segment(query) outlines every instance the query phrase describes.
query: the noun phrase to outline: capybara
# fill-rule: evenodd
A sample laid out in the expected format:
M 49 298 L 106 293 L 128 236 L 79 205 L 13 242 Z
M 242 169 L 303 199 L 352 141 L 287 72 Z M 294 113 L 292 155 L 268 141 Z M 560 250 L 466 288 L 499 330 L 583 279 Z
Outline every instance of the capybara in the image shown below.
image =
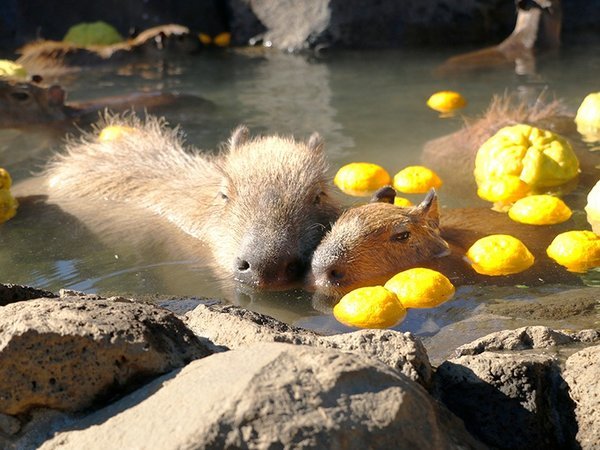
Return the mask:
M 278 135 L 250 138 L 247 127 L 241 126 L 234 131 L 224 150 L 216 156 L 203 155 L 197 149 L 185 147 L 181 133 L 167 127 L 163 121 L 151 117 L 143 121 L 134 117 L 125 119 L 112 117 L 104 124 L 130 127 L 128 131 L 116 139 L 100 141 L 95 134 L 86 134 L 78 140 L 68 143 L 65 151 L 50 164 L 45 174 L 51 201 L 75 199 L 81 202 L 92 200 L 115 202 L 150 211 L 166 219 L 188 234 L 207 243 L 221 274 L 232 275 L 236 280 L 258 287 L 284 287 L 302 278 L 309 264 L 312 253 L 328 228 L 338 215 L 338 208 L 329 193 L 322 139 L 315 132 L 306 143 Z
M 390 187 L 384 187 L 375 193 L 371 203 L 345 210 L 314 252 L 310 278 L 317 290 L 331 296 L 339 296 L 355 288 L 370 285 L 382 284 L 398 272 L 415 267 L 428 267 L 442 272 L 455 284 L 485 283 L 500 284 L 516 284 L 577 282 L 577 278 L 545 256 L 545 250 L 556 234 L 568 229 L 569 221 L 558 225 L 539 227 L 515 223 L 504 214 L 485 208 L 468 208 L 443 210 L 440 217 L 436 192 L 432 190 L 418 206 L 405 208 L 393 205 L 395 191 Z M 534 266 L 519 274 L 495 277 L 476 274 L 464 258 L 466 251 L 476 240 L 490 234 L 510 234 L 522 240 L 536 258 Z
M 562 15 L 562 10 L 560 0 L 516 0 L 517 16 L 516 22 L 513 32 L 502 42 L 498 45 L 455 56 L 445 61 L 436 71 L 436 75 L 447 76 L 451 74 L 484 69 L 513 66 L 517 74 L 535 74 L 536 51 L 554 49 L 560 47 L 560 38 Z
M 169 24 L 151 28 L 142 32 L 134 38 L 113 45 L 82 47 L 65 42 L 59 41 L 42 40 L 30 43 L 18 50 L 20 56 L 16 62 L 27 69 L 28 73 L 32 73 L 44 75 L 60 74 L 62 72 L 84 67 L 93 67 L 105 64 L 117 64 L 135 61 L 136 58 L 145 57 L 167 56 L 173 54 L 184 54 L 191 53 L 201 48 L 201 44 L 198 38 L 185 26 L 174 24 Z
M 599 172 L 596 167 L 600 162 L 600 156 L 592 153 L 582 144 L 580 135 L 577 133 L 575 123 L 564 104 L 559 99 L 546 103 L 540 99 L 530 106 L 512 96 L 505 96 L 494 96 L 488 108 L 480 118 L 467 119 L 465 125 L 458 131 L 427 142 L 424 147 L 421 156 L 422 163 L 435 171 L 444 181 L 444 192 L 452 194 L 457 198 L 461 198 L 470 205 L 478 199 L 476 195 L 477 188 L 473 173 L 476 155 L 481 145 L 503 127 L 522 123 L 549 130 L 568 138 L 579 159 L 581 172 L 578 183 L 589 188 L 597 181 Z
M 26 127 L 33 124 L 51 124 L 59 122 L 86 124 L 97 120 L 99 111 L 109 109 L 113 112 L 122 112 L 128 109 L 152 112 L 156 109 L 183 102 L 193 102 L 195 108 L 211 108 L 215 106 L 209 101 L 199 97 L 163 92 L 144 92 L 100 98 L 81 102 L 66 102 L 66 92 L 58 85 L 45 86 L 39 82 L 29 81 L 18 81 L 6 79 L 0 79 L 0 128 L 15 128 Z

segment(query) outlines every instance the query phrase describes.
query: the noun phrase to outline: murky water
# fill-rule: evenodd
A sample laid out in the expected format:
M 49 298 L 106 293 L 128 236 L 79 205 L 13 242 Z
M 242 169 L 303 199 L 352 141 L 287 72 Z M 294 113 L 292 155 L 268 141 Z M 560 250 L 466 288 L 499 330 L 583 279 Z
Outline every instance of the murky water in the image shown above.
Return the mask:
M 317 130 L 324 136 L 332 173 L 344 163 L 361 160 L 379 163 L 393 173 L 410 164 L 420 163 L 421 148 L 427 141 L 459 129 L 463 118 L 442 119 L 424 105 L 430 93 L 444 89 L 458 90 L 470 101 L 463 114 L 475 117 L 485 109 L 494 94 L 515 93 L 532 102 L 542 93 L 548 98 L 561 97 L 574 112 L 586 93 L 599 90 L 600 54 L 595 48 L 566 48 L 558 55 L 539 60 L 536 75 L 518 76 L 510 68 L 444 79 L 432 75 L 432 70 L 452 52 L 431 52 L 382 51 L 337 53 L 318 58 L 252 51 L 245 53 L 207 53 L 167 64 L 158 63 L 107 71 L 88 71 L 60 80 L 74 101 L 141 90 L 164 90 L 199 96 L 215 102 L 216 108 L 208 109 L 185 103 L 163 111 L 170 122 L 181 126 L 191 144 L 213 151 L 237 124 L 246 123 L 254 133 L 292 133 L 302 138 Z M 315 309 L 308 292 L 258 293 L 222 281 L 201 265 L 201 247 L 196 254 L 186 245 L 174 244 L 173 231 L 149 227 L 146 240 L 131 237 L 135 232 L 112 238 L 101 231 L 102 227 L 89 226 L 64 213 L 24 203 L 16 218 L 0 226 L 0 281 L 25 284 L 52 290 L 67 288 L 106 294 L 219 297 L 295 324 L 328 333 L 347 330 L 328 313 Z M 479 306 L 494 299 L 529 298 L 566 289 L 560 286 L 499 288 L 474 286 L 460 288 L 454 300 L 434 310 L 412 310 L 397 329 L 431 337 L 444 327 L 472 316 Z M 0 130 L 0 167 L 8 168 L 16 182 L 25 180 L 59 148 L 63 131 L 53 132 L 47 128 L 35 127 L 25 130 Z M 464 198 L 445 194 L 443 187 L 439 195 L 444 206 L 466 206 Z M 114 223 L 106 211 L 96 211 L 97 222 Z M 583 207 L 584 189 L 572 194 L 577 208 Z M 568 322 L 572 328 L 591 324 Z M 575 213 L 585 223 L 581 209 Z M 134 221 L 132 229 L 137 230 L 140 224 Z M 587 281 L 594 284 L 593 274 Z

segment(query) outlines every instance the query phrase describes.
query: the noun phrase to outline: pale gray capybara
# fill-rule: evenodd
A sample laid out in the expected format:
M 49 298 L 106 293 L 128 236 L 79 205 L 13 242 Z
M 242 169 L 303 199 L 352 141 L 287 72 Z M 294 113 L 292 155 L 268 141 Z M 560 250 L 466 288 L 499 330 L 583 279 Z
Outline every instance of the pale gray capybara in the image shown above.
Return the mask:
M 180 131 L 168 128 L 163 121 L 151 117 L 143 121 L 132 117 L 126 118 L 108 118 L 106 125 L 125 127 L 120 135 L 109 139 L 99 139 L 98 134 L 90 133 L 66 145 L 66 151 L 54 159 L 44 174 L 50 202 L 99 200 L 109 209 L 112 202 L 150 211 L 166 219 L 187 234 L 208 244 L 216 267 L 220 268 L 220 274 L 232 275 L 234 279 L 261 288 L 285 287 L 303 278 L 313 252 L 326 230 L 339 214 L 337 205 L 330 196 L 322 138 L 315 132 L 306 143 L 278 135 L 251 137 L 247 128 L 241 125 L 232 134 L 224 150 L 216 156 L 202 155 L 197 149 L 185 147 Z
M 382 284 L 398 272 L 415 267 L 428 267 L 443 273 L 455 284 L 485 283 L 504 284 L 577 283 L 579 279 L 545 256 L 545 250 L 556 235 L 572 226 L 570 222 L 557 225 L 538 227 L 517 223 L 508 218 L 507 214 L 496 212 L 488 208 L 468 208 L 443 210 L 440 214 L 436 192 L 432 190 L 419 206 L 404 208 L 392 204 L 396 193 L 392 187 L 384 187 L 375 193 L 371 203 L 348 209 L 342 213 L 315 251 L 312 261 L 311 280 L 318 293 L 338 297 L 358 287 Z M 466 251 L 476 240 L 490 234 L 510 234 L 522 240 L 536 258 L 534 265 L 529 269 L 519 274 L 500 276 L 478 275 L 464 258 Z
M 179 106 L 186 104 L 193 105 L 196 111 L 200 109 L 207 110 L 214 109 L 214 104 L 207 100 L 194 96 L 164 92 L 137 92 L 94 99 L 83 102 L 67 102 L 65 90 L 58 85 L 45 86 L 41 81 L 41 77 L 35 77 L 37 81 L 21 81 L 6 79 L 0 79 L 0 128 L 21 128 L 37 124 L 58 125 L 62 122 L 67 125 L 75 122 L 80 125 L 92 123 L 98 119 L 98 113 L 105 109 L 109 109 L 113 112 L 122 112 L 130 109 L 151 112 L 177 104 Z

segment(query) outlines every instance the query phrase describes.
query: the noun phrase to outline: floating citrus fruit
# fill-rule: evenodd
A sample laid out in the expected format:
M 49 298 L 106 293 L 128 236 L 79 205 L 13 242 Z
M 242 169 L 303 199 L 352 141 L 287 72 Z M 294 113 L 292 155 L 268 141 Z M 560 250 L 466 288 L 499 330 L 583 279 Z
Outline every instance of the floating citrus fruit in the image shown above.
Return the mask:
M 405 308 L 430 308 L 435 307 L 451 299 L 455 292 L 455 288 L 448 278 L 439 272 L 425 268 L 414 268 L 399 273 L 386 282 L 384 287 L 397 295 L 398 299 Z
M 587 199 L 587 204 L 585 210 L 587 214 L 587 218 L 588 222 L 592 225 L 592 228 L 596 233 L 600 232 L 600 181 L 598 181 L 588 194 Z
M 409 200 L 405 198 L 397 196 L 394 199 L 394 204 L 395 206 L 404 207 L 408 207 L 413 206 L 413 203 Z
M 585 140 L 592 142 L 600 141 L 600 92 L 588 94 L 583 101 L 578 109 L 575 119 L 578 132 L 584 136 Z
M 505 202 L 510 203 L 526 196 L 529 191 L 529 186 L 518 177 L 513 175 L 508 175 L 498 178 L 491 178 L 483 180 L 478 186 L 477 195 L 483 199 L 492 202 Z
M 12 184 L 12 180 L 10 174 L 4 168 L 0 168 L 0 189 L 10 189 L 10 188 Z
M 360 196 L 368 196 L 381 187 L 391 184 L 391 178 L 387 171 L 377 164 L 361 162 L 347 164 L 339 169 L 334 179 L 334 183 L 341 190 L 349 195 Z
M 8 189 L 0 189 L 0 224 L 12 218 L 16 213 L 18 206 L 18 202 L 12 195 Z
M 534 195 L 520 199 L 515 202 L 508 212 L 509 217 L 518 222 L 534 225 L 549 225 L 561 223 L 567 220 L 571 217 L 572 213 L 571 209 L 559 198 L 551 195 Z
M 600 238 L 594 233 L 590 231 L 585 230 L 581 231 L 570 231 L 562 233 L 556 236 L 547 249 L 547 254 L 558 263 L 566 267 L 569 271 L 578 272 L 585 272 L 592 268 L 600 266 Z
M 510 175 L 518 177 L 532 188 L 541 188 L 559 186 L 574 178 L 579 172 L 579 162 L 568 141 L 554 133 L 527 125 L 521 124 L 503 128 L 485 142 L 479 149 L 476 157 L 474 174 L 478 185 L 485 183 L 490 179 L 502 178 Z
M 430 108 L 443 113 L 448 113 L 465 107 L 467 103 L 463 96 L 460 93 L 452 91 L 442 91 L 435 93 L 427 100 L 427 104 Z
M 363 287 L 354 290 L 345 295 L 333 309 L 334 316 L 341 322 L 347 325 L 363 328 L 386 328 L 391 327 L 403 320 L 406 314 L 406 310 L 394 293 L 386 289 L 382 286 L 375 286 L 373 287 Z
M 98 140 L 101 142 L 109 142 L 114 141 L 121 138 L 125 135 L 135 132 L 135 129 L 130 127 L 124 126 L 115 125 L 111 125 L 106 127 L 101 130 L 98 136 Z
M 396 190 L 405 193 L 426 193 L 432 188 L 438 188 L 442 186 L 442 181 L 436 173 L 426 167 L 420 166 L 408 166 L 400 171 L 394 176 L 393 185 Z
M 27 72 L 25 68 L 19 64 L 9 60 L 0 60 L 0 78 L 4 78 L 27 79 Z
M 523 243 L 518 239 L 509 235 L 503 235 L 497 234 L 484 237 L 475 242 L 468 250 L 466 256 L 470 262 L 475 271 L 481 274 L 495 276 L 512 274 L 522 272 L 531 266 L 534 262 L 534 257 Z

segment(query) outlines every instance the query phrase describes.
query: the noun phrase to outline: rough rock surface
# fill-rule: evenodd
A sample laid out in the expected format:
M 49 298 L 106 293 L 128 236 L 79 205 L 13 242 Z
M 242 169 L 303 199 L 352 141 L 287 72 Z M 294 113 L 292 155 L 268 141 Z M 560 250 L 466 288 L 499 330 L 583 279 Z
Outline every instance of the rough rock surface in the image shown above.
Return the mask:
M 32 299 L 44 297 L 49 298 L 56 297 L 56 295 L 51 292 L 46 291 L 27 286 L 11 284 L 0 284 L 0 306 L 4 306 L 11 303 Z
M 212 305 L 200 305 L 185 315 L 185 323 L 195 334 L 207 338 L 217 345 L 233 349 L 256 342 L 279 342 L 337 349 L 360 354 L 365 357 L 375 358 L 398 370 L 413 380 L 425 386 L 429 385 L 433 373 L 426 351 L 421 342 L 409 333 L 402 333 L 391 330 L 365 330 L 333 336 L 321 336 L 309 330 L 291 326 L 265 315 L 234 306 L 214 304 Z
M 578 426 L 576 438 L 582 450 L 600 449 L 600 345 L 587 348 L 576 353 L 567 359 L 563 376 L 569 387 L 570 396 L 575 403 L 575 414 Z
M 509 3 L 488 2 L 481 0 L 437 0 L 427 1 L 417 0 L 395 1 L 339 0 L 319 0 L 307 1 L 289 0 L 275 2 L 268 0 L 230 0 L 232 15 L 231 20 L 233 37 L 236 44 L 245 44 L 256 35 L 263 33 L 263 42 L 268 42 L 276 48 L 288 50 L 299 50 L 308 46 L 323 45 L 358 48 L 387 48 L 410 44 L 436 43 L 440 44 L 472 42 L 497 36 L 498 41 L 509 34 L 514 24 L 515 8 Z
M 79 411 L 126 389 L 132 384 L 182 366 L 194 359 L 210 354 L 205 345 L 174 315 L 155 306 L 118 299 L 86 300 L 79 297 L 67 297 L 59 299 L 40 299 L 14 303 L 0 308 L 0 413 L 13 415 L 25 413 L 36 406 L 68 411 Z
M 433 394 L 453 412 L 463 420 L 468 430 L 491 447 L 505 449 L 533 449 L 564 448 L 573 442 L 573 419 L 570 414 L 572 404 L 560 386 L 562 381 L 555 358 L 546 355 L 518 353 L 504 354 L 485 352 L 474 356 L 465 356 L 447 361 L 439 366 L 434 376 Z
M 549 348 L 561 345 L 579 343 L 591 343 L 600 341 L 600 330 L 584 330 L 573 332 L 555 330 L 542 326 L 528 326 L 513 330 L 505 330 L 487 335 L 469 344 L 464 345 L 456 349 L 456 356 L 472 355 L 476 355 L 486 351 L 511 350 L 523 350 Z
M 114 404 L 73 425 L 72 430 L 59 433 L 42 445 L 41 449 L 159 448 L 164 450 L 186 448 L 338 448 L 353 449 L 376 448 L 424 448 L 447 449 L 483 447 L 468 434 L 459 420 L 430 398 L 423 388 L 381 363 L 334 350 L 274 343 L 264 343 L 210 356 L 160 378 Z

